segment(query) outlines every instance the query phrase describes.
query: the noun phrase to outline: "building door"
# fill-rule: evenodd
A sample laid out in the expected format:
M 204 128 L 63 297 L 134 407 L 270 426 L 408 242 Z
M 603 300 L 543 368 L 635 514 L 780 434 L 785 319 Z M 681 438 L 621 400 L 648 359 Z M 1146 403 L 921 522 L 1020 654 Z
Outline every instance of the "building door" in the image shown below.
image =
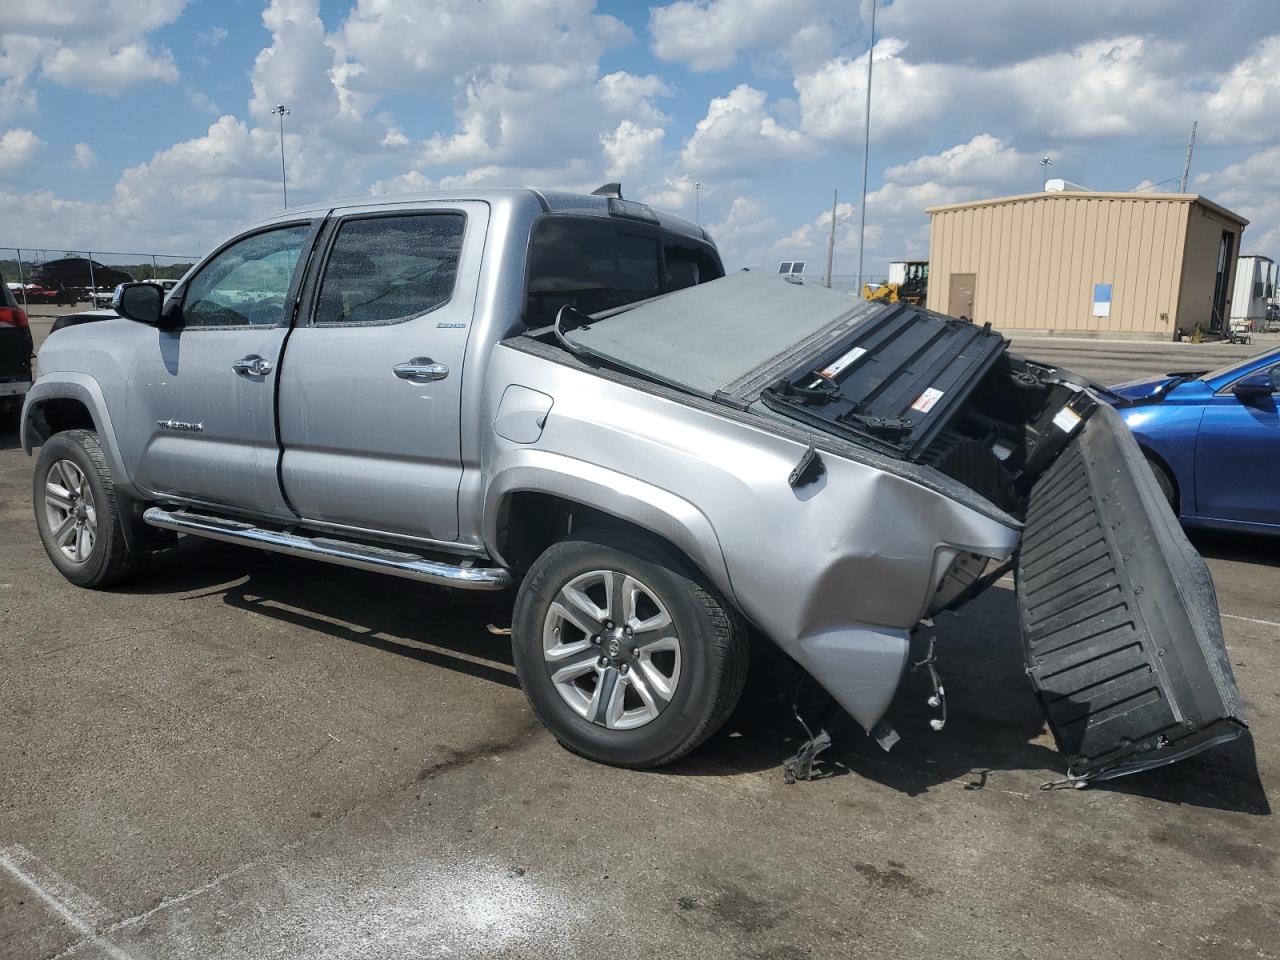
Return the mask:
M 968 273 L 961 274 L 951 274 L 949 278 L 948 307 L 947 312 L 949 316 L 972 320 L 976 285 L 976 274 Z
M 1230 231 L 1222 231 L 1213 296 L 1213 313 L 1210 319 L 1210 330 L 1219 331 L 1223 328 L 1224 318 L 1227 307 L 1227 289 L 1233 253 L 1234 234 Z

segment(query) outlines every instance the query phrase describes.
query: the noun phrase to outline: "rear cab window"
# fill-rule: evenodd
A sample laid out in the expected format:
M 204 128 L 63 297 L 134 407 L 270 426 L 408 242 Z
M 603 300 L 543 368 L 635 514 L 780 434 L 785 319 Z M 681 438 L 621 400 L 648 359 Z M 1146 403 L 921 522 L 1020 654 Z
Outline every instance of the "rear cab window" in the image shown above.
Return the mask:
M 537 221 L 530 240 L 525 320 L 528 326 L 541 326 L 553 323 L 560 308 L 567 305 L 590 315 L 720 277 L 724 273 L 713 247 L 660 229 L 657 225 L 618 218 L 550 214 Z

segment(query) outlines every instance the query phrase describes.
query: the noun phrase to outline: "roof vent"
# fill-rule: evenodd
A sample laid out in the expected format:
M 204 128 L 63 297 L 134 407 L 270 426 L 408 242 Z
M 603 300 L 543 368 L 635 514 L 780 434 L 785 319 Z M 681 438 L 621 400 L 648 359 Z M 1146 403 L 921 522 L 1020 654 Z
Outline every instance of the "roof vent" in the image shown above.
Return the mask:
M 1092 189 L 1077 183 L 1061 178 L 1051 178 L 1045 181 L 1044 188 L 1044 192 L 1094 192 Z
M 621 199 L 622 195 L 620 182 L 614 182 L 605 184 L 592 191 L 591 195 Z

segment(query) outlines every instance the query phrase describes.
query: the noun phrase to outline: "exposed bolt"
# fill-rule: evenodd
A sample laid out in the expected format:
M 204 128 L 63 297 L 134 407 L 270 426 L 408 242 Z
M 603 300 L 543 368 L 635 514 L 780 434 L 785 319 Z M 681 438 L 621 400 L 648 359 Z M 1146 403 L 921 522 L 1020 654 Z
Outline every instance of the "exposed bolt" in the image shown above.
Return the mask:
M 612 621 L 605 621 L 605 629 L 609 630 L 613 629 L 613 625 Z
M 598 666 L 605 668 L 608 664 L 608 658 L 601 656 L 598 661 Z
M 629 666 L 626 662 L 622 662 L 619 667 L 620 672 L 625 675 L 629 670 Z
M 633 629 L 629 626 L 628 626 L 624 628 L 624 632 L 628 635 L 630 635 L 633 633 Z
M 590 638 L 590 642 L 594 645 L 600 646 L 601 640 L 600 635 L 594 635 Z

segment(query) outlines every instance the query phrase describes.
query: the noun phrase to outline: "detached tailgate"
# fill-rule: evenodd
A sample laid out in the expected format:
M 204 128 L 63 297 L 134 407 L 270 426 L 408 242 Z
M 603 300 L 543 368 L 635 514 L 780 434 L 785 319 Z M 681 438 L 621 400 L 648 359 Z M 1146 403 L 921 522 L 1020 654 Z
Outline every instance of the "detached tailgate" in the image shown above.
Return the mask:
M 1210 572 L 1176 522 L 1126 425 L 1110 407 L 1102 404 L 1032 489 L 1017 570 L 1018 606 L 1029 673 L 1073 777 L 1105 778 L 1171 762 L 1239 735 L 1247 725 L 1225 646 Z

